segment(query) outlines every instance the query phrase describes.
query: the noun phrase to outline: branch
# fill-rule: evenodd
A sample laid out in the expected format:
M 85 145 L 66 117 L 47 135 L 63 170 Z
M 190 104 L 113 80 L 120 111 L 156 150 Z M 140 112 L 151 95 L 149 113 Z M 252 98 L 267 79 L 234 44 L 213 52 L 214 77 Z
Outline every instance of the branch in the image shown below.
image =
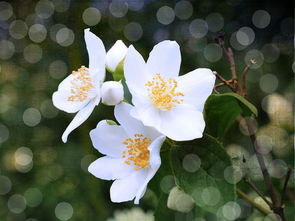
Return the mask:
M 267 216 L 268 214 L 272 213 L 271 211 L 263 207 L 257 203 L 246 194 L 239 189 L 236 190 L 238 195 L 253 206 L 255 208 L 262 213 Z
M 227 58 L 228 62 L 229 63 L 232 76 L 233 84 L 234 82 L 234 87 L 235 91 L 239 91 L 240 89 L 237 79 L 236 69 L 235 64 L 234 56 L 233 52 L 231 48 L 226 49 L 224 43 L 224 33 L 220 33 L 215 39 L 215 42 L 220 46 Z
M 250 180 L 245 178 L 244 180 L 257 194 L 267 203 L 270 208 L 272 208 L 272 203 L 268 200 L 264 196 L 260 191 Z
M 281 201 L 280 205 L 282 208 L 284 204 L 284 200 L 286 195 L 287 189 L 287 185 L 290 178 L 291 172 L 292 171 L 290 167 L 288 167 L 287 175 L 286 176 L 284 185 L 281 197 Z
M 251 59 L 250 61 L 250 65 L 249 63 L 245 68 L 242 73 L 242 92 L 244 97 L 248 96 L 247 95 L 246 82 L 246 75 L 249 70 L 249 69 L 252 65 L 256 64 L 256 61 L 253 59 Z
M 259 164 L 264 178 L 265 183 L 268 189 L 273 204 L 277 205 L 278 199 L 272 183 L 264 161 L 262 154 L 258 151 L 260 148 L 259 144 L 256 141 L 256 135 L 254 130 L 254 126 L 252 121 L 248 121 L 247 124 L 248 129 L 252 143 L 253 147 L 255 153 Z M 256 143 L 256 148 L 255 146 Z
M 235 91 L 235 90 L 231 85 L 231 83 L 230 85 L 231 80 L 228 81 L 225 79 L 215 71 L 213 71 L 213 74 L 223 83 L 225 83 L 223 84 L 230 88 L 234 93 Z

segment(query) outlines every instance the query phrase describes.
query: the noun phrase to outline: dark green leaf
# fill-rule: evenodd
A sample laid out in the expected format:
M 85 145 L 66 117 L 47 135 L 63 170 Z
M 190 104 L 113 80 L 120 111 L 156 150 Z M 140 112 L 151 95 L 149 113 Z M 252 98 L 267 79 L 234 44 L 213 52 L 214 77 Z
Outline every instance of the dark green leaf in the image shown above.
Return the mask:
M 206 123 L 206 132 L 215 137 L 221 138 L 225 135 L 228 130 L 235 122 L 238 115 L 249 116 L 253 114 L 257 117 L 257 110 L 254 105 L 253 105 L 245 99 L 239 95 L 234 93 L 226 93 L 224 94 L 214 94 L 209 97 L 206 102 L 204 109 L 204 115 Z
M 224 170 L 229 166 L 231 166 L 231 162 L 229 157 L 219 142 L 214 138 L 205 134 L 203 138 L 188 142 L 182 142 L 179 147 L 175 148 L 171 151 L 171 165 L 176 179 L 176 183 L 181 189 L 192 197 L 197 205 L 203 209 L 212 213 L 216 213 L 219 207 L 225 204 L 226 202 L 235 200 L 235 185 L 228 183 L 224 178 Z M 200 168 L 195 171 L 189 170 L 187 168 L 187 164 L 192 163 L 193 166 L 195 162 L 187 162 L 188 154 L 194 154 L 189 156 L 193 156 L 197 155 L 201 161 Z

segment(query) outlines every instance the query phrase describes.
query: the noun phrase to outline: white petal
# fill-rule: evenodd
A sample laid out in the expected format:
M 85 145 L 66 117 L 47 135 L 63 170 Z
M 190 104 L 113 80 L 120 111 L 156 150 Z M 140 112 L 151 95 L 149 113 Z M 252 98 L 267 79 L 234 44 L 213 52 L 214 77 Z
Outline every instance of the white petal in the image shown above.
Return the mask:
M 101 153 L 115 158 L 121 158 L 122 156 L 122 151 L 126 149 L 126 148 L 123 143 L 125 139 L 129 137 L 125 132 L 125 130 L 121 127 L 123 126 L 113 125 L 109 125 L 106 120 L 103 120 L 98 123 L 96 128 L 90 131 L 90 135 L 93 146 Z
M 162 145 L 166 138 L 165 136 L 161 136 L 152 142 L 148 148 L 150 151 L 150 166 L 152 166 L 148 169 L 148 173 L 145 181 L 140 188 L 137 193 L 136 196 L 134 203 L 138 205 L 139 201 L 146 191 L 147 186 L 149 181 L 153 178 L 155 174 L 158 170 L 161 164 L 160 151 L 160 149 Z
M 159 136 L 161 135 L 158 131 L 151 127 L 147 127 L 143 125 L 143 123 L 139 120 L 131 116 L 131 112 L 134 107 L 126 102 L 122 102 L 121 104 L 115 106 L 114 113 L 117 120 L 121 125 L 129 136 L 132 136 L 139 133 L 142 134 L 148 138 L 152 140 L 153 140 Z
M 67 141 L 68 136 L 72 131 L 78 127 L 89 117 L 93 110 L 96 105 L 95 100 L 91 100 L 84 108 L 79 111 L 71 122 L 66 129 L 63 134 L 62 137 L 63 142 L 66 143 Z
M 123 60 L 126 55 L 127 51 L 127 48 L 125 44 L 121 40 L 117 40 L 116 42 L 107 53 L 106 58 L 106 64 L 108 68 L 112 71 L 115 71 L 116 68 L 119 63 Z
M 158 167 L 159 169 L 161 163 L 160 152 L 161 147 L 166 138 L 165 136 L 161 135 L 152 142 L 148 148 L 150 152 L 150 165 L 152 170 L 158 170 Z
M 143 124 L 148 127 L 153 127 L 159 131 L 161 124 L 161 111 L 151 105 L 147 106 L 142 106 L 138 105 L 133 109 L 131 111 L 131 116 L 132 116 L 142 121 Z
M 72 97 L 71 88 L 71 83 L 73 80 L 73 76 L 72 74 L 67 77 L 59 84 L 58 91 L 54 92 L 52 98 L 54 106 L 59 109 L 69 113 L 74 113 L 78 111 L 84 107 L 89 101 L 91 99 L 87 99 L 81 102 L 77 101 L 69 101 L 68 99 L 71 95 Z
M 128 165 L 124 163 L 125 159 L 121 158 L 122 159 L 116 159 L 106 156 L 104 156 L 91 163 L 89 167 L 88 166 L 88 171 L 94 175 L 95 177 L 106 180 L 111 180 L 123 178 L 130 175 L 131 173 L 135 171 L 135 167 L 131 165 Z
M 123 202 L 128 201 L 134 199 L 139 189 L 141 188 L 145 181 L 148 173 L 148 169 L 141 169 L 138 171 L 134 171 L 131 175 L 126 177 L 122 179 L 118 179 L 114 181 L 110 189 L 110 194 L 112 203 L 113 202 Z
M 196 107 L 199 111 L 203 111 L 205 101 L 212 92 L 214 86 L 215 80 L 215 76 L 211 70 L 206 68 L 200 68 L 181 76 L 178 79 L 178 91 L 182 92 L 185 96 L 183 97 L 184 103 L 190 104 Z
M 146 64 L 144 60 L 138 51 L 131 45 L 128 49 L 126 57 L 124 63 L 124 74 L 128 88 L 132 94 L 136 92 L 137 93 L 147 93 L 147 91 L 145 85 L 148 81 L 149 77 L 146 73 Z
M 154 46 L 153 50 L 151 51 L 147 62 L 147 66 L 149 71 L 153 76 L 157 73 L 161 74 L 164 77 L 170 77 L 175 78 L 178 76 L 180 67 L 181 60 L 181 56 L 179 46 L 177 43 L 178 42 L 166 40 L 161 42 Z
M 124 93 L 123 86 L 121 82 L 113 81 L 107 81 L 102 84 L 101 91 L 102 103 L 112 106 L 119 104 L 124 98 Z
M 89 59 L 89 69 L 92 74 L 98 75 L 100 80 L 103 80 L 105 76 L 106 53 L 105 48 L 101 39 L 91 32 L 89 28 L 84 30 L 84 36 L 88 53 Z
M 169 111 L 163 111 L 161 114 L 161 126 L 159 131 L 168 137 L 176 141 L 180 141 L 191 140 L 202 137 L 203 132 L 205 127 L 205 123 L 204 121 L 202 112 L 196 110 L 193 106 L 184 104 L 180 104 L 173 108 Z
M 144 131 L 144 125 L 138 120 L 130 116 L 130 112 L 133 106 L 125 102 L 122 102 L 122 103 L 115 106 L 114 113 L 116 119 L 124 129 L 129 135 L 133 135 L 136 133 L 143 133 Z

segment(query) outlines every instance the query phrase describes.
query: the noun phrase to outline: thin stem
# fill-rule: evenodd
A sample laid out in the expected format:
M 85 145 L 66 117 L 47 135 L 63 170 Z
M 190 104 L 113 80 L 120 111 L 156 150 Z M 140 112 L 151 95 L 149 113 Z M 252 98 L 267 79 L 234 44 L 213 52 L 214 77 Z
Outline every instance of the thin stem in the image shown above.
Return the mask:
M 271 208 L 272 207 L 272 203 L 264 197 L 264 196 L 260 191 L 249 179 L 245 178 L 244 180 L 246 184 L 247 183 L 262 199 L 268 204 L 268 206 Z
M 252 143 L 253 147 L 255 153 L 262 172 L 266 186 L 270 195 L 272 201 L 271 208 L 273 211 L 275 213 L 279 215 L 278 221 L 286 221 L 286 219 L 284 213 L 284 209 L 280 204 L 278 197 L 275 191 L 275 189 L 271 181 L 270 176 L 266 167 L 263 156 L 262 155 L 259 151 L 260 147 L 257 143 L 256 140 L 256 134 L 255 134 L 253 122 L 250 120 L 247 124 L 248 129 Z M 255 148 L 255 144 L 256 142 L 256 146 Z
M 250 136 L 252 142 L 253 148 L 257 158 L 259 164 L 264 178 L 264 181 L 267 187 L 271 198 L 274 205 L 278 202 L 278 198 L 274 189 L 273 185 L 271 181 L 270 176 L 266 167 L 263 156 L 262 155 L 259 151 L 260 147 L 256 141 L 256 134 L 255 134 L 253 122 L 251 120 L 247 122 L 247 125 Z
M 253 59 L 250 60 L 250 64 L 248 64 L 245 68 L 242 73 L 242 92 L 244 97 L 248 96 L 247 95 L 246 82 L 246 75 L 250 68 L 253 64 L 256 64 L 256 61 Z
M 231 48 L 226 49 L 225 47 L 224 40 L 224 33 L 220 33 L 218 37 L 215 38 L 216 43 L 220 46 L 227 58 L 228 62 L 229 63 L 232 76 L 233 84 L 234 82 L 234 87 L 235 91 L 239 91 L 240 90 L 237 78 L 235 63 L 234 56 L 233 52 Z
M 239 189 L 236 190 L 238 195 L 253 206 L 255 208 L 259 211 L 265 215 L 267 215 L 273 212 L 271 212 L 271 211 L 263 207 L 257 203 L 246 194 Z
M 215 71 L 212 73 L 223 83 L 227 86 L 234 92 L 235 92 L 235 89 L 230 85 L 229 81 L 228 81 L 225 79 Z
M 281 201 L 280 206 L 283 206 L 284 204 L 284 202 L 287 190 L 287 185 L 290 178 L 291 173 L 291 169 L 289 166 L 288 169 L 284 184 L 282 193 L 281 197 Z

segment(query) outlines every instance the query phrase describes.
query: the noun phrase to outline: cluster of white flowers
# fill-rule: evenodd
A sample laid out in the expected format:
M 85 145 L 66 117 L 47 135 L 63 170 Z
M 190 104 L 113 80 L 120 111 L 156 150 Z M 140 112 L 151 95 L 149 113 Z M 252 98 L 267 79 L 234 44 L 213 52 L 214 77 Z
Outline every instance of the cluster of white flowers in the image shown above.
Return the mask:
M 202 137 L 205 125 L 203 114 L 204 103 L 212 91 L 215 81 L 215 76 L 210 69 L 202 68 L 196 69 L 182 76 L 178 76 L 181 60 L 179 45 L 174 41 L 165 40 L 154 46 L 146 63 L 138 51 L 131 45 L 127 48 L 123 42 L 119 40 L 114 45 L 107 53 L 101 40 L 87 29 L 84 34 L 89 57 L 89 69 L 83 66 L 75 71 L 60 83 L 58 90 L 53 95 L 53 102 L 56 107 L 69 113 L 78 112 L 61 137 L 65 143 L 69 134 L 89 117 L 95 107 L 101 102 L 107 105 L 115 105 L 114 114 L 120 126 L 106 120 L 100 121 L 95 128 L 89 133 L 94 147 L 105 156 L 98 159 L 89 166 L 89 172 L 100 179 L 109 180 L 114 180 L 110 190 L 110 194 L 112 202 L 120 202 L 132 200 L 137 204 L 146 191 L 147 185 L 161 165 L 160 148 L 167 137 L 176 141 L 186 141 Z M 127 86 L 132 96 L 132 105 L 123 101 L 124 94 L 121 82 L 110 81 L 104 82 L 106 69 L 111 72 L 115 71 L 118 65 L 122 63 Z

